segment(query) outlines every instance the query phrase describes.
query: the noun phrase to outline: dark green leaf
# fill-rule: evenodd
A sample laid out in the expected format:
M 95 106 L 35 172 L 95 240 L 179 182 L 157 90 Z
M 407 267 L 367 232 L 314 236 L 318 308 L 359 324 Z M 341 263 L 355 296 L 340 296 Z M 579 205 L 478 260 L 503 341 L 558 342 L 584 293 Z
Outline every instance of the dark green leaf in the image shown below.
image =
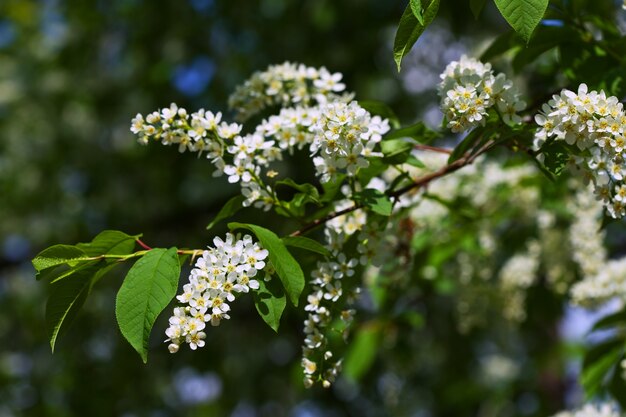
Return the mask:
M 423 24 L 419 22 L 413 13 L 410 4 L 405 10 L 402 16 L 395 36 L 393 50 L 394 58 L 399 72 L 401 68 L 401 62 L 405 55 L 407 55 L 415 43 L 422 34 L 427 26 L 433 21 L 438 11 L 439 5 L 439 0 L 432 0 L 423 13 L 424 19 Z
M 316 253 L 320 254 L 324 256 L 330 256 L 331 254 L 328 249 L 318 242 L 312 239 L 306 237 L 300 236 L 288 236 L 281 239 L 288 246 L 295 247 Z
M 243 208 L 242 204 L 245 200 L 245 197 L 241 195 L 236 195 L 228 200 L 220 210 L 212 221 L 207 225 L 206 230 L 213 228 L 218 222 L 229 217 L 233 215 Z
M 581 375 L 581 383 L 588 397 L 592 396 L 599 392 L 609 372 L 616 366 L 618 361 L 622 356 L 624 352 L 624 348 L 623 343 L 619 343 L 617 346 L 600 356 L 595 360 L 584 365 Z
M 610 328 L 618 327 L 622 327 L 626 325 L 626 309 L 621 311 L 617 312 L 604 317 L 595 323 L 592 329 L 592 331 L 600 330 Z
M 85 301 L 89 293 L 93 282 L 93 278 L 100 267 L 92 265 L 75 273 L 66 279 L 52 285 L 52 290 L 46 305 L 46 327 L 51 348 L 54 351 L 58 336 L 63 333 L 74 319 Z
M 533 32 L 543 17 L 548 6 L 549 0 L 494 0 L 501 14 L 515 31 L 528 43 Z
M 258 279 L 259 285 L 259 289 L 253 293 L 256 308 L 259 314 L 266 323 L 276 332 L 278 331 L 281 316 L 286 306 L 286 297 L 279 285 L 276 285 L 275 279 L 267 282 L 262 279 Z
M 414 124 L 400 129 L 394 130 L 384 136 L 386 140 L 409 138 L 413 139 L 419 143 L 428 143 L 440 137 L 440 133 L 437 132 L 429 128 L 422 122 L 418 122 Z
M 129 271 L 116 297 L 116 317 L 121 332 L 127 340 L 140 355 L 143 361 L 147 362 L 149 336 L 155 321 L 158 316 L 174 297 L 176 293 L 180 274 L 180 266 L 176 248 L 168 249 L 152 249 L 136 262 Z
M 233 222 L 227 225 L 231 230 L 238 229 L 244 229 L 249 230 L 254 233 L 261 243 L 264 249 L 267 249 L 269 253 L 269 258 L 278 276 L 282 283 L 287 295 L 294 306 L 298 306 L 298 300 L 304 288 L 305 281 L 304 274 L 299 264 L 290 253 L 281 239 L 273 232 L 260 226 Z
M 119 231 L 113 230 L 105 230 L 97 235 L 90 243 L 81 243 L 76 246 L 82 249 L 88 256 L 97 256 L 106 254 L 123 255 L 132 253 L 135 247 L 135 241 L 142 235 L 131 236 Z
M 477 21 L 485 5 L 486 1 L 487 0 L 470 0 L 470 7 L 473 14 Z
M 354 195 L 354 200 L 362 204 L 367 207 L 374 212 L 384 216 L 388 216 L 391 215 L 393 206 L 391 201 L 388 196 L 377 190 L 373 189 L 366 189 Z

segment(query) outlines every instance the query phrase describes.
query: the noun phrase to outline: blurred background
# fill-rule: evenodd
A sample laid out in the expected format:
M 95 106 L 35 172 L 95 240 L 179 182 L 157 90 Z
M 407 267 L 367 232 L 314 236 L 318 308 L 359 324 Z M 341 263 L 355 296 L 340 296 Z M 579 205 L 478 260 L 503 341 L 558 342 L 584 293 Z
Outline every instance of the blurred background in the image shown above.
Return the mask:
M 446 64 L 464 53 L 477 55 L 493 36 L 509 30 L 490 2 L 479 22 L 472 19 L 467 2 L 444 2 L 440 14 L 397 73 L 391 51 L 395 27 L 406 5 L 404 0 L 174 0 L 1 0 L 0 7 L 0 416 L 121 416 L 125 417 L 208 416 L 436 416 L 545 415 L 556 411 L 566 404 L 567 364 L 546 360 L 547 371 L 520 372 L 520 365 L 495 356 L 485 359 L 487 333 L 460 336 L 452 327 L 445 331 L 448 310 L 444 302 L 436 327 L 427 326 L 386 347 L 359 383 L 340 380 L 333 389 L 303 390 L 299 365 L 302 313 L 288 310 L 277 336 L 258 317 L 250 300 L 239 299 L 232 320 L 209 332 L 205 349 L 170 355 L 161 340 L 166 317 L 158 321 L 147 367 L 124 341 L 115 324 L 114 297 L 123 275 L 111 276 L 97 286 L 74 325 L 51 354 L 44 328 L 46 285 L 35 281 L 30 259 L 49 244 L 89 241 L 103 228 L 143 234 L 148 245 L 201 248 L 226 229 L 223 225 L 207 233 L 204 228 L 224 202 L 239 191 L 212 177 L 210 164 L 189 154 L 180 155 L 172 148 L 139 146 L 129 131 L 131 118 L 175 103 L 192 111 L 201 107 L 229 114 L 225 103 L 230 92 L 253 72 L 287 60 L 341 72 L 357 99 L 385 101 L 406 125 L 422 117 L 433 127 L 441 122 L 434 85 Z M 484 361 L 496 367 L 495 380 L 478 380 Z M 551 321 L 556 326 L 563 312 L 560 300 L 551 298 Z M 528 342 L 537 348 L 545 334 L 540 333 Z M 254 222 L 258 213 L 251 210 L 242 216 Z M 437 351 L 437 365 L 428 366 Z M 271 225 L 271 217 L 256 220 Z

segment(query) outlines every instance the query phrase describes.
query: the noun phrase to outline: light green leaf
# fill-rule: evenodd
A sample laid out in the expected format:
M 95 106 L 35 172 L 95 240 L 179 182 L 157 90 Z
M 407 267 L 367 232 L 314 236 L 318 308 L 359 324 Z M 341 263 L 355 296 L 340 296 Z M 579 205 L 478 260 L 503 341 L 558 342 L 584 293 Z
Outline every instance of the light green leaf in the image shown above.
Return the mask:
M 84 303 L 90 291 L 94 276 L 100 267 L 92 265 L 75 273 L 71 277 L 52 285 L 52 290 L 47 302 L 45 316 L 46 328 L 51 348 L 54 353 L 55 346 L 58 336 L 67 329 L 69 325 L 73 320 Z
M 494 0 L 497 7 L 502 15 L 513 29 L 528 43 L 533 32 L 543 17 L 549 4 L 549 0 Z
M 144 363 L 147 361 L 149 336 L 155 321 L 158 316 L 174 297 L 176 293 L 180 274 L 180 266 L 176 248 L 168 249 L 152 249 L 136 262 L 129 271 L 116 297 L 116 317 L 121 332 L 127 340 L 140 355 Z
M 258 280 L 259 284 L 259 289 L 253 293 L 256 308 L 259 314 L 266 323 L 276 332 L 278 332 L 281 317 L 286 305 L 286 297 L 280 286 L 276 285 L 275 279 L 265 282 L 262 278 Z
M 421 0 L 410 0 L 410 6 L 413 13 L 416 18 L 421 25 L 424 25 L 424 20 Z
M 105 254 L 123 255 L 132 253 L 135 247 L 135 241 L 142 235 L 131 236 L 122 232 L 114 230 L 105 230 L 100 233 L 89 243 L 81 243 L 76 246 L 83 250 L 88 256 L 97 256 Z
M 617 365 L 624 352 L 623 341 L 616 346 L 593 361 L 585 364 L 581 373 L 581 383 L 588 397 L 591 397 L 597 393 L 602 387 L 611 369 Z M 607 347 L 612 345 L 607 344 Z M 602 348 L 605 346 L 599 346 Z
M 365 206 L 376 213 L 380 214 L 384 216 L 391 216 L 393 206 L 391 201 L 388 196 L 375 189 L 366 189 L 354 195 L 355 200 L 361 203 Z
M 395 61 L 399 72 L 401 68 L 401 61 L 409 52 L 415 43 L 422 34 L 427 26 L 434 20 L 439 8 L 439 0 L 431 0 L 423 12 L 424 20 L 421 24 L 414 14 L 410 5 L 406 8 L 400 20 L 394 41 L 393 52 Z
M 298 306 L 298 300 L 304 288 L 305 281 L 304 274 L 300 266 L 293 256 L 290 254 L 282 240 L 273 232 L 260 226 L 233 222 L 228 224 L 229 229 L 244 229 L 249 230 L 254 233 L 259 240 L 264 249 L 268 250 L 270 260 L 275 269 L 278 276 L 282 283 L 287 295 L 294 306 Z
M 412 125 L 392 131 L 385 136 L 386 141 L 387 140 L 409 138 L 413 139 L 419 143 L 428 143 L 441 136 L 441 134 L 429 128 L 422 122 L 418 122 Z
M 212 221 L 206 226 L 206 230 L 213 228 L 218 222 L 229 217 L 233 215 L 243 208 L 243 203 L 246 199 L 241 195 L 236 195 L 230 199 L 225 203 Z
M 313 252 L 320 254 L 324 256 L 330 256 L 331 254 L 328 249 L 318 242 L 312 239 L 306 237 L 300 236 L 288 236 L 281 239 L 288 246 L 295 247 Z
M 91 261 L 90 257 L 82 250 L 76 246 L 66 245 L 55 245 L 40 252 L 31 262 L 38 273 L 44 270 L 50 268 L 65 264 L 70 266 L 74 266 L 82 262 Z
M 473 14 L 476 20 L 478 19 L 485 5 L 486 1 L 487 0 L 470 0 L 470 7 Z
M 353 380 L 359 380 L 370 368 L 375 358 L 381 339 L 381 331 L 380 326 L 371 323 L 359 329 L 351 346 L 346 355 L 343 369 L 346 376 Z
M 414 146 L 414 144 L 404 139 L 391 139 L 380 142 L 382 152 L 384 156 L 382 160 L 389 164 L 400 164 L 405 162 L 408 158 Z

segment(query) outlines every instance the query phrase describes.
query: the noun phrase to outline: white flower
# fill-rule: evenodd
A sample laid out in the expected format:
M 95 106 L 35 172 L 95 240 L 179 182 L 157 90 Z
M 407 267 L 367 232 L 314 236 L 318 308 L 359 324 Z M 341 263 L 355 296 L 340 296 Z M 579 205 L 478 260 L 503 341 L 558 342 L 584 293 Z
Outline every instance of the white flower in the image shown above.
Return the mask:
M 203 346 L 206 335 L 203 331 L 209 321 L 212 326 L 218 326 L 222 320 L 231 318 L 227 313 L 231 310 L 229 303 L 235 300 L 235 293 L 246 293 L 250 291 L 259 289 L 259 282 L 251 278 L 256 276 L 265 266 L 264 260 L 269 254 L 267 250 L 263 249 L 253 241 L 251 235 L 244 235 L 240 240 L 230 233 L 223 239 L 215 237 L 213 241 L 214 246 L 203 252 L 196 262 L 195 267 L 190 273 L 189 282 L 183 286 L 183 294 L 177 296 L 178 301 L 189 306 L 174 308 L 174 314 L 169 320 L 170 325 L 166 330 L 167 341 L 171 342 L 169 350 L 173 353 L 179 350 L 171 345 L 179 346 L 183 342 L 188 343 L 193 350 Z

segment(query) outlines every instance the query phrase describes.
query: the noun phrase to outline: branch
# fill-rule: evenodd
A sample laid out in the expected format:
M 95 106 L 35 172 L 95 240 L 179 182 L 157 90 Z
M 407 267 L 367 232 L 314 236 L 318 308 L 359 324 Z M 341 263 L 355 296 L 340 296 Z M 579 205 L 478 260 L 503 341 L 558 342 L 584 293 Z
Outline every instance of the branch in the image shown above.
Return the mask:
M 474 162 L 477 157 L 491 148 L 494 144 L 490 141 L 475 152 L 467 152 L 464 156 L 432 173 L 423 176 L 417 179 L 412 183 L 396 191 L 385 193 L 391 198 L 397 199 L 402 195 L 416 188 L 420 188 L 428 185 L 431 181 L 449 174 L 461 168 Z M 353 206 L 337 211 L 332 212 L 321 218 L 313 221 L 307 224 L 300 229 L 293 232 L 288 236 L 299 236 L 337 217 L 351 212 L 363 207 L 363 204 L 355 203 Z

